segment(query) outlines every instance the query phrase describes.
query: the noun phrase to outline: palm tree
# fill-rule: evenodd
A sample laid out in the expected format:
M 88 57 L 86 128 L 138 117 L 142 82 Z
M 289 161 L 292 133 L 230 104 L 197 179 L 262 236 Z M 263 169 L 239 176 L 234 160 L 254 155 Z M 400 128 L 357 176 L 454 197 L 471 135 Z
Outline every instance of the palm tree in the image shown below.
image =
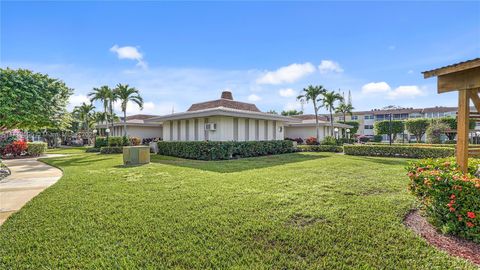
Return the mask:
M 108 109 L 111 117 L 112 113 L 113 110 L 112 107 L 114 100 L 115 102 L 114 93 L 112 89 L 111 89 L 106 85 L 105 85 L 98 88 L 93 88 L 93 91 L 88 94 L 89 97 L 91 97 L 90 101 L 93 102 L 97 100 L 102 102 L 103 104 L 104 114 L 105 118 L 102 120 L 106 121 L 108 128 L 109 120 L 109 115 L 107 112 Z M 112 123 L 111 121 L 113 128 L 113 120 Z
M 351 117 L 353 115 L 352 111 L 354 110 L 354 107 L 350 104 L 343 101 L 339 104 L 339 106 L 335 109 L 335 113 L 341 113 L 343 116 L 343 120 L 344 124 L 346 120 L 346 116 L 348 113 Z
M 337 94 L 334 90 L 329 92 L 326 91 L 322 93 L 323 97 L 320 99 L 322 103 L 322 107 L 324 107 L 329 111 L 330 117 L 330 131 L 332 137 L 333 135 L 333 112 L 336 108 L 335 104 L 337 100 L 338 101 L 343 101 L 343 97 L 338 92 Z
M 123 113 L 124 132 L 124 136 L 127 136 L 126 114 L 127 106 L 128 102 L 130 101 L 136 104 L 140 107 L 141 111 L 143 108 L 143 98 L 139 95 L 139 91 L 135 88 L 131 87 L 127 84 L 123 85 L 122 84 L 118 84 L 115 89 L 114 91 L 116 96 L 121 103 L 121 109 Z
M 303 94 L 299 95 L 296 100 L 308 102 L 312 101 L 314 108 L 316 124 L 316 137 L 318 143 L 319 141 L 319 128 L 318 115 L 318 111 L 321 106 L 318 105 L 319 100 L 319 96 L 324 94 L 327 90 L 320 85 L 318 86 L 309 85 L 308 87 L 303 89 Z
M 73 111 L 74 115 L 79 119 L 81 120 L 83 126 L 83 130 L 87 133 L 85 133 L 88 141 L 88 144 L 90 144 L 90 138 L 89 133 L 91 121 L 89 120 L 93 119 L 94 111 L 95 107 L 91 104 L 86 104 L 84 101 L 80 106 L 76 106 Z

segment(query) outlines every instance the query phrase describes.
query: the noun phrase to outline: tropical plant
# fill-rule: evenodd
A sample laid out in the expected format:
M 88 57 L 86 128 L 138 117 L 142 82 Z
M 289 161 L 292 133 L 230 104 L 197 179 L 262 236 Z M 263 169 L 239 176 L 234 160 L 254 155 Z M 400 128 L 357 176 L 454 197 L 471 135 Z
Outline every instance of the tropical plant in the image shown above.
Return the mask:
M 346 116 L 348 113 L 351 117 L 353 115 L 352 110 L 353 112 L 354 108 L 352 105 L 352 104 L 347 103 L 343 100 L 335 110 L 335 113 L 339 113 L 343 115 L 343 120 L 344 124 L 346 121 Z
M 395 120 L 389 121 L 390 120 L 387 120 L 383 121 L 379 121 L 374 123 L 374 128 L 376 135 L 386 134 L 392 136 L 392 141 L 395 141 L 396 137 L 398 133 L 402 133 L 404 130 L 404 122 L 399 120 Z
M 13 70 L 8 68 L 4 69 L 0 69 L 0 130 L 12 129 L 16 128 L 34 130 L 53 127 L 64 127 L 69 126 L 66 107 L 70 96 L 74 91 L 69 88 L 60 80 L 51 78 L 47 75 L 39 73 L 35 73 L 29 70 L 23 69 Z
M 116 96 L 121 103 L 121 109 L 123 113 L 124 132 L 124 136 L 127 136 L 126 113 L 128 102 L 132 102 L 136 104 L 140 107 L 141 111 L 143 108 L 143 98 L 139 95 L 139 91 L 135 88 L 131 87 L 127 84 L 118 84 L 115 89 L 114 91 Z
M 425 118 L 412 118 L 414 119 L 409 119 L 405 121 L 405 127 L 408 132 L 414 135 L 415 135 L 417 143 L 418 143 L 422 140 L 421 139 L 425 133 L 430 123 L 430 120 Z
M 321 103 L 322 101 L 322 107 L 324 107 L 329 111 L 330 119 L 330 132 L 332 137 L 334 135 L 333 130 L 334 132 L 333 121 L 333 111 L 337 108 L 334 104 L 338 101 L 343 102 L 343 98 L 341 94 L 334 92 L 336 91 L 332 91 L 328 92 L 326 91 L 322 93 Z
M 298 111 L 294 109 L 295 110 L 289 110 L 285 111 L 285 110 L 281 112 L 281 115 L 286 116 L 302 115 L 303 113 L 303 111 Z
M 93 123 L 93 119 L 94 111 L 95 107 L 91 104 L 87 104 L 84 102 L 79 106 L 75 107 L 73 112 L 76 117 L 81 120 L 82 124 L 82 129 L 88 133 L 90 129 L 91 124 Z
M 318 111 L 321 106 L 320 107 L 318 103 L 319 101 L 319 96 L 323 95 L 327 90 L 320 85 L 316 86 L 310 85 L 308 87 L 303 89 L 303 94 L 299 95 L 296 100 L 308 102 L 312 101 L 314 109 L 316 125 L 316 140 L 318 143 L 319 139 L 319 128 L 318 115 Z
M 446 133 L 445 132 L 449 129 L 449 126 L 440 120 L 435 120 L 431 121 L 426 131 L 427 143 L 437 144 L 441 143 L 441 135 Z
M 114 96 L 113 90 L 111 89 L 106 85 L 105 85 L 98 88 L 93 88 L 93 91 L 88 94 L 89 97 L 91 102 L 97 101 L 97 100 L 101 102 L 103 107 L 103 115 L 104 116 L 99 119 L 95 120 L 99 120 L 107 122 L 107 127 L 109 120 L 109 116 L 111 116 L 110 105 Z

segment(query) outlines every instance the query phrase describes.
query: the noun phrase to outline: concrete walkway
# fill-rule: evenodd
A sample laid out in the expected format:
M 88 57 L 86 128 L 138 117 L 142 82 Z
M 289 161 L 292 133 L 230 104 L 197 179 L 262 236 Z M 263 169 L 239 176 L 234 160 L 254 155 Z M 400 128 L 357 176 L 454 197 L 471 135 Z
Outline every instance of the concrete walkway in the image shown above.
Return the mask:
M 3 160 L 3 162 L 10 170 L 12 174 L 0 181 L 0 226 L 13 213 L 19 210 L 30 200 L 44 190 L 58 181 L 63 175 L 62 171 L 54 167 L 48 165 L 37 160 L 38 158 L 29 158 L 27 159 Z M 57 154 L 50 154 L 40 157 L 40 158 L 57 157 L 65 155 Z

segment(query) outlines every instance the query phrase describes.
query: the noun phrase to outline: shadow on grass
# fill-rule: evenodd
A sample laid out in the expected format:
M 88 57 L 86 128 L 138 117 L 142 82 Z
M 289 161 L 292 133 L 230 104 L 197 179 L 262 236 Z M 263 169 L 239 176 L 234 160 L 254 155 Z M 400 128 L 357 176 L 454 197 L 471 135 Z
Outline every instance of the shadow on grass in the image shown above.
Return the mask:
M 413 160 L 408 158 L 402 159 L 404 158 L 384 157 L 379 157 L 361 156 L 349 156 L 352 158 L 358 160 L 371 162 L 386 165 L 407 165 L 407 162 Z
M 227 173 L 238 172 L 255 169 L 259 169 L 294 163 L 318 159 L 328 157 L 328 155 L 314 154 L 291 153 L 289 154 L 273 155 L 269 156 L 246 158 L 230 160 L 212 161 L 208 161 L 192 160 L 166 156 L 154 155 L 151 156 L 151 162 L 182 167 L 190 168 L 221 173 Z

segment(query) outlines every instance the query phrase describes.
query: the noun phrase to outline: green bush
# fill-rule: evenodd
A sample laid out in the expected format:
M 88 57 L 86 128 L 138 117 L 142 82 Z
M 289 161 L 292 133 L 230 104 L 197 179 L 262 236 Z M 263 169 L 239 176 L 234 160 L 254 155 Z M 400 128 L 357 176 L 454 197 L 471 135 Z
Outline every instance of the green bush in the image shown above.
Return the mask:
M 111 147 L 101 147 L 100 150 L 100 154 L 116 154 L 123 153 L 123 147 L 121 146 L 115 146 Z
M 383 138 L 383 136 L 381 135 L 374 135 L 373 138 L 373 142 L 381 142 Z
M 300 145 L 296 147 L 303 152 L 334 152 L 338 153 L 343 152 L 343 150 L 342 146 L 330 145 Z
M 337 140 L 332 136 L 326 136 L 321 142 L 322 145 L 337 145 Z
M 376 145 L 344 145 L 344 153 L 348 155 L 367 156 L 397 157 L 412 158 L 434 158 L 449 157 L 454 155 L 455 149 L 451 147 L 432 147 L 416 146 Z
M 125 146 L 129 146 L 130 145 L 130 141 L 129 141 L 128 137 L 122 136 L 113 136 L 108 138 L 108 146 L 113 147 Z
M 158 142 L 158 154 L 163 155 L 173 156 L 191 159 L 208 160 L 221 160 L 230 159 L 234 157 L 250 157 L 274 154 L 293 152 L 294 150 L 292 141 L 284 140 L 279 140 L 277 141 L 261 141 L 239 142 L 222 142 L 200 141 L 192 141 L 168 142 L 162 141 Z
M 27 145 L 27 154 L 30 156 L 38 156 L 44 153 L 47 149 L 47 143 L 43 142 L 28 142 Z
M 480 164 L 480 160 L 476 159 L 470 159 L 468 173 L 464 174 L 459 170 L 459 166 L 455 163 L 454 158 L 448 159 L 440 159 L 434 160 L 430 159 L 413 162 L 407 167 L 408 173 L 410 180 L 409 189 L 421 202 L 430 222 L 444 233 L 455 234 L 474 241 L 480 244 L 480 179 L 476 178 L 474 174 Z
M 107 142 L 107 138 L 105 137 L 96 137 L 94 146 L 95 148 L 99 148 L 103 147 L 108 146 Z
M 395 143 L 391 145 L 394 146 L 408 146 L 427 147 L 445 147 L 454 148 L 457 146 L 454 144 L 437 144 L 421 143 L 417 143 L 411 142 L 413 143 Z M 384 143 L 372 143 L 368 142 L 370 143 L 366 143 L 366 145 L 379 145 L 388 146 L 389 144 L 388 142 Z
M 101 148 L 91 147 L 87 147 L 89 148 L 86 148 L 85 152 L 89 153 L 100 152 Z

